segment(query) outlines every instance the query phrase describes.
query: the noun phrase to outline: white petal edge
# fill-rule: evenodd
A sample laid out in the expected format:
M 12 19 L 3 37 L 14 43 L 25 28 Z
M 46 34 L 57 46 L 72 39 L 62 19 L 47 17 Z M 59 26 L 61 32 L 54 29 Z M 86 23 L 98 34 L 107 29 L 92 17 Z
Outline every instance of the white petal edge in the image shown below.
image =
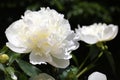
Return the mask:
M 103 38 L 104 40 L 108 41 L 108 40 L 111 40 L 114 39 L 117 35 L 118 34 L 118 26 L 116 26 L 111 24 L 107 28 L 107 29 L 106 28 L 104 32 L 105 34 L 103 34 L 104 35 Z M 106 34 L 105 32 L 107 32 Z M 106 31 L 107 30 L 107 31 Z
M 72 58 L 72 55 L 69 53 L 73 52 L 71 51 L 77 49 L 79 47 L 79 43 L 76 41 L 66 41 L 68 42 L 66 46 L 65 45 L 65 49 L 64 47 L 59 50 L 59 49 L 53 52 L 52 55 L 53 56 L 59 59 L 65 59 L 66 60 Z M 59 52 L 58 53 L 58 51 L 59 51 Z
M 53 57 L 52 56 L 52 61 L 49 61 L 48 63 L 58 68 L 64 68 L 68 67 L 70 63 L 69 64 L 69 60 L 60 59 Z
M 59 49 L 61 50 L 55 50 L 51 55 L 59 59 L 70 59 L 72 56 L 69 54 L 71 53 L 67 54 L 66 53 L 64 49 Z
M 113 36 L 111 37 L 115 38 L 117 36 L 118 32 L 118 26 L 114 26 L 113 30 L 114 32 Z M 111 26 L 113 26 L 112 24 Z
M 8 47 L 13 51 L 19 53 L 29 53 L 30 51 L 31 50 L 24 47 L 17 47 L 12 44 L 8 42 L 6 44 L 7 48 Z
M 32 65 L 41 64 L 46 64 L 47 61 L 51 61 L 52 59 L 50 55 L 48 53 L 45 57 L 45 54 L 41 54 L 38 52 L 39 53 L 35 52 L 31 52 L 30 55 L 29 60 L 30 58 L 30 63 L 34 64 Z
M 20 40 L 19 35 L 18 37 L 18 32 L 20 31 L 17 31 L 22 29 L 20 28 L 24 28 L 24 24 L 22 20 L 17 20 L 19 21 L 16 21 L 9 26 L 6 30 L 5 33 L 7 38 L 9 42 L 13 44 L 13 45 L 17 47 L 18 45 L 20 47 L 25 46 Z

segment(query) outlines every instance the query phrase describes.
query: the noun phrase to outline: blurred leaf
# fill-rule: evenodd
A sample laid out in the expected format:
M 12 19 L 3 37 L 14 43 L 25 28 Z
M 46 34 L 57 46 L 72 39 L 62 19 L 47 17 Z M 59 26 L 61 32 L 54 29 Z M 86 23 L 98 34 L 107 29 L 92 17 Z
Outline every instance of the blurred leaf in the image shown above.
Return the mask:
M 63 11 L 64 7 L 64 5 L 63 5 L 65 1 L 57 0 L 53 0 L 49 3 L 52 5 L 56 5 L 56 6 L 59 10 Z
M 79 66 L 78 61 L 75 55 L 73 54 L 72 53 L 72 58 L 76 65 Z
M 88 56 L 89 56 L 91 61 L 96 58 L 99 54 L 100 51 L 99 50 L 96 45 L 90 45 L 90 50 L 88 54 Z
M 29 10 L 36 10 L 40 8 L 40 4 L 38 3 L 33 3 L 35 4 L 32 4 L 26 8 Z
M 29 76 L 34 76 L 40 73 L 41 71 L 36 67 L 31 64 L 19 59 L 16 60 L 16 61 L 21 69 Z
M 14 73 L 15 71 L 13 67 L 7 67 L 6 70 L 8 73 L 9 75 L 10 73 L 10 75 Z
M 5 69 L 3 65 L 3 64 L 0 63 L 0 70 L 4 71 L 5 73 Z
M 84 2 L 77 3 L 77 4 L 72 6 L 72 8 L 68 13 L 67 15 L 68 19 L 72 17 L 78 16 L 82 19 L 87 19 L 91 17 L 92 17 L 93 20 L 93 16 L 97 21 L 97 19 L 101 19 L 106 22 L 111 22 L 112 20 L 112 19 L 108 10 L 103 6 L 97 3 L 93 2 L 82 1 Z
M 8 48 L 5 44 L 1 50 L 0 49 L 0 54 L 5 54 L 5 53 L 8 49 Z
M 5 76 L 5 80 L 10 80 L 14 80 L 10 78 L 12 77 L 9 76 Z
M 60 79 L 63 80 L 78 80 L 76 76 L 78 69 L 77 67 L 72 67 L 74 66 L 71 67 L 63 72 L 60 76 Z
M 105 54 L 107 58 L 111 68 L 112 68 L 112 72 L 113 72 L 115 76 L 116 74 L 115 63 L 112 55 L 111 52 L 107 51 L 105 51 Z
M 11 78 L 15 76 L 14 72 L 15 74 L 15 71 L 13 67 L 7 67 L 6 70 L 7 74 L 10 74 L 5 76 L 7 76 L 6 79 L 7 80 L 14 80 Z
M 16 52 L 9 51 L 8 54 L 10 58 L 9 61 L 8 65 L 11 65 L 16 59 L 20 57 L 20 54 L 18 53 L 14 53 Z
M 19 80 L 28 80 L 26 75 L 24 74 L 19 74 Z

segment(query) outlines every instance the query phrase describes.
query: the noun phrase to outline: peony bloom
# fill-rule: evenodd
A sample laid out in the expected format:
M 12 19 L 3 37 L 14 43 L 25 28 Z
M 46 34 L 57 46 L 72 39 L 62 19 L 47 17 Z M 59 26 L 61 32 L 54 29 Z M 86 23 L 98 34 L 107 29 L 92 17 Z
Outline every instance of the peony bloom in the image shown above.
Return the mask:
M 74 39 L 75 35 L 74 31 L 71 30 L 68 20 L 64 19 L 64 15 L 57 13 L 55 10 L 47 8 L 41 8 L 41 10 L 37 11 L 33 11 L 27 10 L 20 20 L 16 21 L 9 26 L 5 31 L 8 41 L 6 44 L 10 49 L 18 53 L 30 53 L 30 57 L 29 58 L 31 63 L 35 65 L 36 64 L 46 64 L 46 62 L 47 62 L 52 65 L 59 68 L 66 68 L 69 64 L 69 59 L 73 56 L 69 53 L 71 53 L 71 51 L 77 49 L 79 45 L 77 41 Z
M 100 24 L 95 24 L 97 23 L 94 24 L 89 26 L 85 26 L 81 27 L 78 26 L 78 29 L 76 29 L 76 38 L 89 44 L 94 44 L 98 42 L 107 41 L 111 40 L 115 38 L 118 32 L 118 26 L 116 26 L 112 24 L 108 25 L 99 23 Z
M 93 72 L 93 73 L 89 75 L 88 80 L 107 80 L 107 79 L 106 75 L 103 74 L 99 72 Z
M 55 80 L 53 77 L 45 73 L 42 73 L 32 78 L 29 79 L 31 80 Z

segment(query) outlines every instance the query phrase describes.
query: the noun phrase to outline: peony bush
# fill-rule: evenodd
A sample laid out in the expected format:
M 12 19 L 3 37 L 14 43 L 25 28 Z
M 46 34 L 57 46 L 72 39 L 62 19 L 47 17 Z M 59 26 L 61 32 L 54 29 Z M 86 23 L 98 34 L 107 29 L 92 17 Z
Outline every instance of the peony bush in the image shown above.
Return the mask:
M 117 36 L 118 30 L 118 26 L 116 25 L 110 24 L 108 25 L 104 23 L 95 23 L 91 25 L 87 26 L 81 26 L 83 27 L 78 26 L 78 28 L 74 30 L 72 30 L 70 24 L 68 20 L 64 18 L 64 15 L 59 13 L 55 10 L 48 7 L 46 8 L 45 9 L 44 7 L 37 11 L 26 10 L 24 14 L 20 19 L 14 22 L 6 29 L 5 34 L 8 40 L 8 41 L 4 47 L 0 50 L 0 69 L 2 72 L 3 77 L 1 77 L 5 80 L 79 80 L 83 80 L 84 77 L 82 75 L 93 69 L 93 68 L 97 66 L 96 64 L 99 59 L 104 55 L 106 54 L 109 62 L 109 64 L 111 60 L 113 65 L 114 64 L 114 60 L 106 44 L 106 42 L 111 40 L 115 38 Z M 88 54 L 82 63 L 79 64 L 79 60 L 81 59 L 76 56 L 81 54 L 74 54 L 74 51 L 78 49 L 80 45 L 80 41 L 82 44 L 82 42 L 86 43 L 88 48 L 89 48 Z M 100 72 L 96 72 L 95 70 L 95 72 L 89 75 L 90 76 L 85 75 L 88 77 L 87 80 L 107 80 L 107 76 Z M 47 69 L 40 68 L 43 66 L 47 66 Z M 74 64 L 70 63 L 71 58 L 73 60 Z

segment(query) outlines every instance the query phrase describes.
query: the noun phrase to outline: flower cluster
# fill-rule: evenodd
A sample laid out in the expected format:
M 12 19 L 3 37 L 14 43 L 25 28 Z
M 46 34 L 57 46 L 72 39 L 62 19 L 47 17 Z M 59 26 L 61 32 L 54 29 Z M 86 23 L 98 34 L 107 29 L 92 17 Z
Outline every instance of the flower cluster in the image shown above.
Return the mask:
M 83 27 L 78 26 L 78 27 L 75 31 L 71 29 L 69 21 L 66 19 L 65 19 L 63 14 L 61 14 L 54 10 L 49 8 L 41 8 L 41 10 L 37 11 L 33 11 L 27 10 L 23 16 L 18 20 L 13 23 L 6 29 L 5 33 L 8 40 L 8 41 L 6 44 L 6 46 L 16 53 L 30 53 L 29 57 L 30 63 L 34 65 L 39 64 L 46 64 L 48 63 L 57 68 L 64 68 L 68 67 L 70 63 L 69 60 L 70 58 L 71 60 L 72 56 L 71 52 L 79 47 L 79 45 L 78 41 L 82 41 L 88 44 L 93 44 L 105 42 L 111 40 L 115 38 L 118 32 L 118 26 L 111 24 L 110 25 L 99 23 L 98 24 L 96 23 L 89 26 L 81 26 Z M 89 76 L 88 79 L 89 80 L 107 80 L 106 76 L 104 74 L 97 72 L 95 72 Z M 31 80 L 55 80 L 54 78 L 45 73 L 44 73 L 39 74 L 39 75 L 29 79 Z M 79 73 L 75 78 L 79 78 L 79 76 L 86 70 L 81 71 L 80 73 L 79 72 L 80 68 L 77 73 Z M 98 58 L 102 55 L 103 51 L 102 49 L 101 51 L 102 53 L 96 58 Z M 25 70 L 23 66 L 19 66 L 23 69 Z M 18 63 L 20 65 L 19 60 L 16 60 Z M 31 75 L 31 73 L 26 73 L 29 75 Z M 82 68 L 84 64 L 83 62 L 82 66 Z

